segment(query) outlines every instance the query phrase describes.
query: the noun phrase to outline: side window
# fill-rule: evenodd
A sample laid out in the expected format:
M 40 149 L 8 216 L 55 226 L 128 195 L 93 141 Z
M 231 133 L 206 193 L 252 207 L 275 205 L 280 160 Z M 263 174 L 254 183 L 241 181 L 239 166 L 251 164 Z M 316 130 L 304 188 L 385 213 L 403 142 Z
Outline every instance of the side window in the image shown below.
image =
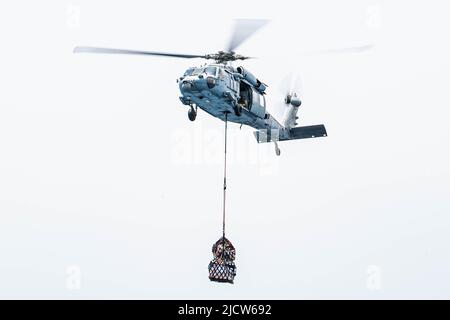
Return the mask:
M 210 76 L 216 76 L 216 72 L 217 68 L 215 67 L 206 67 L 205 69 L 205 73 Z
M 238 82 L 234 80 L 232 75 L 228 72 L 225 73 L 225 74 L 227 86 L 234 91 L 238 92 L 238 86 L 239 86 Z
M 227 80 L 227 82 L 226 80 L 228 86 L 231 87 L 232 85 L 232 77 L 230 73 L 226 71 L 224 71 L 225 76 Z
M 253 105 L 260 105 L 260 94 L 255 90 L 253 90 Z
M 235 86 L 234 89 L 236 92 L 239 92 L 239 81 L 234 81 Z
M 261 105 L 265 110 L 266 106 L 266 100 L 264 95 L 261 95 L 260 98 L 260 103 Z

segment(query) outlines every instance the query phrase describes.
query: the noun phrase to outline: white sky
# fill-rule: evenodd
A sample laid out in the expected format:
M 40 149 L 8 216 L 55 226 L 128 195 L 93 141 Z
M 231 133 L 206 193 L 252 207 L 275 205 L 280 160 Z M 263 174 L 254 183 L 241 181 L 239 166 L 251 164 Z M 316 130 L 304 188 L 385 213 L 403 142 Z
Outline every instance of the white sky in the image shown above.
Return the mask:
M 450 298 L 449 139 L 449 84 L 448 3 L 444 1 L 281 1 L 261 3 L 238 1 L 215 2 L 209 1 L 45 1 L 12 1 L 0 3 L 1 56 L 0 63 L 0 297 L 9 298 L 321 298 Z M 201 111 L 193 124 L 187 119 L 187 108 L 178 101 L 179 92 L 175 80 L 189 66 L 203 62 L 149 57 L 71 54 L 74 46 L 84 45 L 208 54 L 224 48 L 233 18 L 267 18 L 271 23 L 238 49 L 239 53 L 262 57 L 243 64 L 269 86 L 269 102 L 275 102 L 279 80 L 292 69 L 300 71 L 303 84 L 303 103 L 300 113 L 301 125 L 324 123 L 330 136 L 326 138 L 281 143 L 282 156 L 276 159 L 272 145 L 257 145 L 250 129 L 233 125 L 230 137 L 227 235 L 236 247 L 238 272 L 234 286 L 208 282 L 207 274 L 211 245 L 221 236 L 222 169 L 222 123 Z M 375 43 L 375 49 L 363 54 L 298 56 L 296 52 L 352 46 Z

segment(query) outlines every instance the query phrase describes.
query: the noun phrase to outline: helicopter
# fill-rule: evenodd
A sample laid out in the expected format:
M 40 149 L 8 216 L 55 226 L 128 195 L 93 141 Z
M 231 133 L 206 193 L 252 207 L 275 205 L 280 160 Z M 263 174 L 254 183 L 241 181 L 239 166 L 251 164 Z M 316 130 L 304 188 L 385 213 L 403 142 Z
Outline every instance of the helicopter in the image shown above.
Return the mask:
M 297 114 L 302 102 L 298 93 L 291 89 L 285 93 L 282 103 L 285 108 L 283 121 L 279 121 L 266 110 L 266 90 L 268 86 L 243 66 L 233 67 L 233 62 L 246 60 L 252 58 L 235 53 L 236 48 L 267 23 L 267 20 L 240 19 L 235 21 L 235 27 L 228 44 L 225 50 L 210 54 L 184 54 L 165 52 L 130 50 L 108 48 L 79 46 L 74 48 L 74 53 L 96 53 L 141 55 L 191 59 L 200 58 L 214 61 L 201 66 L 188 68 L 177 80 L 181 95 L 180 102 L 188 107 L 188 120 L 195 121 L 199 107 L 209 114 L 226 122 L 229 121 L 257 129 L 254 133 L 257 143 L 274 142 L 276 155 L 279 156 L 281 152 L 277 142 L 291 140 L 322 137 L 328 136 L 324 124 L 297 127 Z

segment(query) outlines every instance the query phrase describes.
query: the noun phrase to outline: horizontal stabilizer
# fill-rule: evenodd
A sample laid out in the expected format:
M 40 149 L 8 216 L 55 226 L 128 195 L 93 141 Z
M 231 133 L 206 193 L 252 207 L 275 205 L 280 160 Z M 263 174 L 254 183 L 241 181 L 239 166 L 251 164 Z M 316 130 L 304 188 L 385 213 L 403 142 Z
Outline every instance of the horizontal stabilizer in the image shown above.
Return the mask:
M 290 130 L 290 139 L 286 139 L 286 140 L 299 139 L 311 138 L 322 137 L 326 137 L 327 133 L 324 125 L 322 124 L 320 125 L 316 125 L 299 127 L 295 127 Z
M 260 143 L 278 141 L 283 141 L 299 139 L 313 138 L 322 137 L 326 137 L 327 133 L 324 124 L 319 124 L 321 125 L 316 125 L 299 127 L 295 127 L 291 129 L 287 129 L 279 131 L 275 129 L 273 130 L 263 130 L 255 131 L 254 134 L 259 144 Z

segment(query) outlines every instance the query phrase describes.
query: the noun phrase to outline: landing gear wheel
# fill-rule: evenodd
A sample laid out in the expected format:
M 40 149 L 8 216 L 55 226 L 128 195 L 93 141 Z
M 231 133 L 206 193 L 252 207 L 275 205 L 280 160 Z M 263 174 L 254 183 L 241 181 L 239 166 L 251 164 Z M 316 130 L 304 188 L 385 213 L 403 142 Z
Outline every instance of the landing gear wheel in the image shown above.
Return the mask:
M 236 114 L 237 116 L 241 116 L 242 112 L 242 105 L 238 103 L 234 106 L 235 115 Z
M 279 148 L 277 143 L 275 141 L 275 151 L 277 156 L 280 156 L 281 152 L 281 150 Z
M 191 107 L 188 112 L 188 117 L 190 121 L 195 121 L 197 113 L 195 109 L 192 107 Z

